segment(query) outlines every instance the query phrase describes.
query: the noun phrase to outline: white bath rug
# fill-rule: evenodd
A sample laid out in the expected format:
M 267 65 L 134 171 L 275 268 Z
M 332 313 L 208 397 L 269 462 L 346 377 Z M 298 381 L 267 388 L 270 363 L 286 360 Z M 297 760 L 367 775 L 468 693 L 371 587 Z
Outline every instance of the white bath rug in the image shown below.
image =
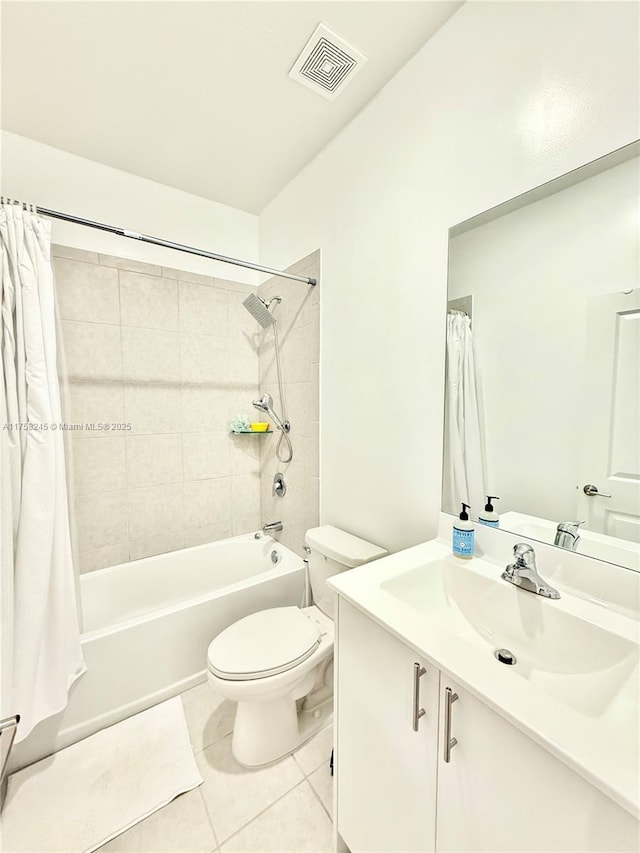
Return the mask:
M 0 822 L 0 849 L 5 853 L 89 853 L 168 803 L 178 795 L 202 784 L 192 751 L 181 699 L 176 697 L 114 725 L 20 771 L 9 777 L 7 795 Z

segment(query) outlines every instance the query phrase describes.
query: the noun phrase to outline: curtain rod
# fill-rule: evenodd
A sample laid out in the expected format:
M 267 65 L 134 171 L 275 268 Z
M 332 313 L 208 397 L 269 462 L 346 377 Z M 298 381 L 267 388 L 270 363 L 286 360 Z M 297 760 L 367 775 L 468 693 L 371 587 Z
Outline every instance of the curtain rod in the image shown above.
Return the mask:
M 318 283 L 315 278 L 301 276 L 215 253 L 174 242 L 86 219 L 41 207 L 35 207 L 36 212 L 41 215 L 109 232 L 124 237 L 203 257 L 223 263 L 235 265 L 275 276 L 298 281 L 314 286 Z

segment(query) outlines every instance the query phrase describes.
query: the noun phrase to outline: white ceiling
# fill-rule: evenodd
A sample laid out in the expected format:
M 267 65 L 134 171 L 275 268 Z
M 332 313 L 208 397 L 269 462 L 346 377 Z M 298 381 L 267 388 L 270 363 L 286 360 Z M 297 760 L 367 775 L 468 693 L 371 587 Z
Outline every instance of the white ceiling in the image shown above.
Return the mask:
M 73 153 L 256 214 L 323 148 L 458 8 L 461 2 L 269 2 L 130 2 L 2 2 L 2 128 Z M 290 67 L 320 21 L 368 56 L 368 62 L 336 101 L 330 102 L 287 77 Z

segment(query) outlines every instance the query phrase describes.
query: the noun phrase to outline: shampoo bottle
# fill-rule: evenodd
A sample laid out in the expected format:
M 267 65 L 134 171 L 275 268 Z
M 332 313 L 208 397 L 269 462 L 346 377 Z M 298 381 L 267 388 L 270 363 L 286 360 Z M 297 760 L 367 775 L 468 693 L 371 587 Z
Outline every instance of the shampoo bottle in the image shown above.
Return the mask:
M 498 498 L 500 497 L 487 495 L 487 502 L 482 513 L 480 513 L 478 519 L 480 523 L 490 527 L 499 528 L 499 517 L 493 506 L 492 501 L 500 499 Z
M 453 528 L 453 537 L 452 548 L 453 554 L 461 558 L 466 559 L 473 557 L 475 544 L 474 540 L 475 532 L 473 525 L 469 522 L 469 516 L 466 510 L 471 508 L 468 504 L 462 503 L 462 511 L 459 516 L 459 520 L 454 521 Z

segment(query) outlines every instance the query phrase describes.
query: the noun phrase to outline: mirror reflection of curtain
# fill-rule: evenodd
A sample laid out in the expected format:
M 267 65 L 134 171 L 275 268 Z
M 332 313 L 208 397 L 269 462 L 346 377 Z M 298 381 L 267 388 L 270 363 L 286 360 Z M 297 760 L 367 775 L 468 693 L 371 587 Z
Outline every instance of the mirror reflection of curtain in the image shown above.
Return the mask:
M 479 371 L 474 350 L 470 317 L 461 311 L 449 311 L 447 318 L 444 444 L 443 496 L 443 512 L 459 515 L 462 501 L 471 505 L 471 518 L 476 520 L 485 502 L 487 477 L 484 411 Z

